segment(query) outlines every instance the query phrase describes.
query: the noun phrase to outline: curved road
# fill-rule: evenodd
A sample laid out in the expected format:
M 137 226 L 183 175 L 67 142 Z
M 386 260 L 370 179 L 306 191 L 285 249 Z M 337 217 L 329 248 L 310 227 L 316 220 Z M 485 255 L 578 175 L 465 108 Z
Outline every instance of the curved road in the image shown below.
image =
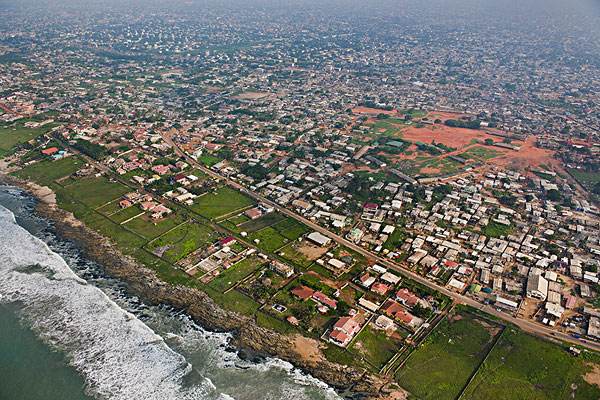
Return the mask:
M 467 305 L 480 310 L 517 326 L 527 332 L 555 341 L 562 341 L 583 346 L 596 351 L 600 351 L 600 343 L 593 342 L 588 340 L 578 340 L 568 334 L 551 329 L 543 325 L 502 312 L 491 306 L 483 304 L 471 298 L 452 291 L 431 281 L 424 277 L 389 260 L 376 255 L 352 242 L 301 216 L 248 189 L 234 180 L 223 176 L 205 167 L 187 154 L 172 140 L 169 134 L 163 133 L 162 136 L 165 142 L 175 149 L 176 153 L 187 160 L 191 164 L 216 179 L 224 181 L 230 186 L 248 195 L 256 200 L 272 207 L 279 212 L 292 218 L 308 226 L 315 231 L 319 232 L 335 241 L 380 264 L 402 275 L 440 292 L 451 298 L 457 303 Z

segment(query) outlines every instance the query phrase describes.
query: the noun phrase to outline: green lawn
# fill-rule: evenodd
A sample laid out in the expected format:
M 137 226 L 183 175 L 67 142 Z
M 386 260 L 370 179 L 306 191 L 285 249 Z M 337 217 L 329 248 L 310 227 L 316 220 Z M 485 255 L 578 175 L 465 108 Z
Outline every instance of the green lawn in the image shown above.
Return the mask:
M 249 233 L 254 232 L 284 220 L 286 217 L 279 213 L 274 212 L 263 215 L 259 218 L 254 220 L 250 220 L 238 226 L 239 232 L 244 231 Z
M 583 186 L 587 189 L 591 191 L 598 182 L 600 182 L 600 172 L 588 172 L 575 169 L 569 169 L 568 172 Z
M 119 198 L 125 194 L 130 192 L 132 190 L 121 183 L 109 181 L 106 177 L 94 177 L 92 178 L 86 178 L 79 180 L 65 188 L 66 192 L 70 194 L 72 197 L 90 207 L 94 208 Z
M 149 214 L 147 213 L 142 216 L 136 218 L 123 225 L 127 228 L 150 240 L 155 238 L 174 228 L 185 220 L 185 218 L 179 214 L 175 213 L 161 220 L 157 221 L 151 219 Z
M 518 399 L 537 400 L 584 399 L 595 400 L 600 398 L 600 388 L 585 381 L 583 377 L 591 368 L 583 356 L 577 357 L 572 356 L 564 349 L 559 346 L 524 333 L 514 328 L 507 328 L 490 354 L 464 393 L 463 399 L 481 400 L 494 399 Z M 600 358 L 595 354 L 593 362 L 599 366 Z
M 222 161 L 222 159 L 218 157 L 210 155 L 211 154 L 204 154 L 197 159 L 197 161 L 208 167 L 210 167 Z
M 56 180 L 70 175 L 79 170 L 84 164 L 79 158 L 72 156 L 55 161 L 45 160 L 28 166 L 16 172 L 15 175 L 20 178 L 31 180 L 41 185 L 46 186 Z
M 483 228 L 482 233 L 486 236 L 496 238 L 510 234 L 512 230 L 512 226 L 508 226 L 491 221 Z
M 310 231 L 310 229 L 306 226 L 292 218 L 288 218 L 272 226 L 276 230 L 283 236 L 289 240 L 292 241 L 297 239 Z
M 470 148 L 457 156 L 466 159 L 487 160 L 495 157 L 501 154 L 501 153 L 493 149 L 488 147 L 479 146 L 475 146 Z
M 168 246 L 168 249 L 163 253 L 162 257 L 170 262 L 175 263 L 184 258 L 199 248 L 207 245 L 215 241 L 218 237 L 218 233 L 211 228 L 195 221 L 189 221 L 181 225 L 152 242 L 148 247 L 152 252 L 161 247 Z
M 494 338 L 479 320 L 467 313 L 456 314 L 462 319 L 456 320 L 445 319 L 411 355 L 406 363 L 395 375 L 396 382 L 419 399 L 444 400 L 453 400 L 458 396 L 489 350 Z
M 350 351 L 365 359 L 369 364 L 373 366 L 375 371 L 377 372 L 401 349 L 402 345 L 393 339 L 387 337 L 383 331 L 377 330 L 370 326 L 366 326 L 352 344 Z
M 109 218 L 113 221 L 120 224 L 142 213 L 142 210 L 136 206 L 132 206 L 127 208 L 123 209 L 109 215 Z M 102 213 L 106 215 L 103 211 Z
M 272 227 L 267 227 L 259 231 L 251 233 L 248 238 L 253 241 L 257 238 L 260 242 L 255 246 L 267 252 L 273 252 L 280 248 L 288 242 L 288 240 Z
M 213 192 L 210 192 L 198 198 L 192 206 L 192 210 L 205 217 L 211 219 L 221 217 L 254 204 L 253 200 L 239 192 L 231 188 L 224 186 Z
M 230 288 L 238 282 L 258 269 L 263 265 L 264 261 L 256 257 L 250 257 L 240 261 L 221 273 L 218 277 L 211 281 L 209 285 L 214 289 L 223 292 Z
M 52 124 L 39 128 L 28 128 L 24 127 L 25 120 L 15 122 L 14 126 L 4 126 L 0 127 L 0 157 L 10 153 L 17 145 L 25 143 L 42 135 L 48 132 L 53 127 L 57 124 Z

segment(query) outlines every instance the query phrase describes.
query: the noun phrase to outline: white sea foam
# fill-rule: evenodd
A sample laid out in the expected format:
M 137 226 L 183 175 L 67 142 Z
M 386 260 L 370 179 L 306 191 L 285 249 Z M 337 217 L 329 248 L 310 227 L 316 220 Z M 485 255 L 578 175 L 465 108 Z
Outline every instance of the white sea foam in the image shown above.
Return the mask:
M 184 388 L 181 383 L 183 378 L 190 373 L 191 367 L 184 357 L 170 349 L 161 338 L 132 314 L 123 310 L 100 290 L 80 279 L 59 255 L 51 251 L 44 243 L 16 224 L 14 214 L 0 205 L 0 290 L 3 302 L 18 302 L 23 305 L 23 311 L 37 333 L 47 342 L 65 351 L 74 366 L 84 377 L 89 391 L 100 397 L 118 400 L 155 399 L 215 399 L 220 396 L 208 380 L 191 388 Z
M 242 360 L 235 354 L 226 350 L 232 334 L 206 331 L 192 321 L 188 315 L 149 308 L 132 297 L 122 298 L 118 288 L 104 288 L 122 306 L 144 317 L 167 340 L 168 344 L 143 322 L 114 302 L 101 290 L 77 276 L 66 263 L 79 264 L 81 260 L 77 254 L 66 253 L 64 260 L 44 243 L 16 224 L 14 214 L 0 205 L 0 302 L 18 302 L 22 304 L 28 320 L 41 337 L 49 343 L 64 350 L 74 366 L 85 379 L 89 392 L 101 398 L 120 400 L 154 399 L 233 400 L 259 399 L 266 400 L 296 400 L 314 398 L 329 400 L 340 399 L 336 392 L 324 383 L 304 373 L 287 362 L 271 358 L 259 363 Z M 185 358 L 173 349 L 189 355 L 202 354 L 202 360 L 194 371 Z M 220 393 L 209 377 L 219 380 L 218 387 L 227 387 L 228 394 Z M 258 389 L 260 397 L 244 392 Z M 192 378 L 193 384 L 183 384 L 184 378 Z M 307 396 L 306 389 L 316 396 Z

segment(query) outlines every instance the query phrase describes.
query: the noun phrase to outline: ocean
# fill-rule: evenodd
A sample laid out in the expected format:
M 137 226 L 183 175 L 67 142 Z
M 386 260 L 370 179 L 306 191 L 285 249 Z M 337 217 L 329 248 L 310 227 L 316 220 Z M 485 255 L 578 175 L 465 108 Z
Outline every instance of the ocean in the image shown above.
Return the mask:
M 229 346 L 230 334 L 210 332 L 195 324 L 190 317 L 167 306 L 151 306 L 127 293 L 124 283 L 103 275 L 101 266 L 87 259 L 74 244 L 55 236 L 51 223 L 35 214 L 35 200 L 15 187 L 0 186 L 0 400 L 89 400 L 94 399 L 139 400 L 230 400 L 331 400 L 340 398 L 332 388 L 281 360 L 272 359 L 256 362 L 242 359 Z

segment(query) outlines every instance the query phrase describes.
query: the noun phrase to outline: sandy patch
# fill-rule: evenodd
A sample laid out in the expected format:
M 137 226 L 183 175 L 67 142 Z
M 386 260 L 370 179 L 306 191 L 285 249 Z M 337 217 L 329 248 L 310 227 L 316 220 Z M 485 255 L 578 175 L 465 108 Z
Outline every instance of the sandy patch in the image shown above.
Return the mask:
M 298 354 L 300 358 L 315 365 L 323 360 L 323 356 L 320 347 L 319 342 L 313 339 L 307 338 L 300 335 L 296 335 L 293 340 L 295 352 Z
M 592 368 L 590 372 L 586 373 L 583 377 L 584 380 L 590 384 L 600 387 L 600 365 L 592 363 L 590 363 L 586 364 Z
M 326 248 L 314 246 L 304 243 L 304 244 L 298 247 L 297 250 L 308 259 L 312 261 L 318 259 L 328 251 L 328 249 Z

